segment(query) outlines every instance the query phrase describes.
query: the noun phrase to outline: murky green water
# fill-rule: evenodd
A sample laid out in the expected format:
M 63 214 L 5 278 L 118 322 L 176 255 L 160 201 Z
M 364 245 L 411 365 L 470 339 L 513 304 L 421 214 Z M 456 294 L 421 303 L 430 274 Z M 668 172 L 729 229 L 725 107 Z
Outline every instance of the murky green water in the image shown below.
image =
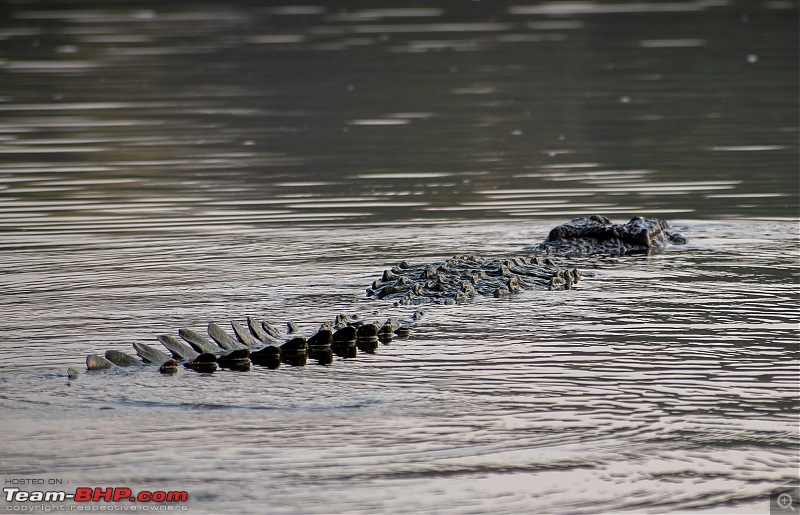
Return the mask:
M 126 486 L 138 490 L 187 490 L 194 513 L 487 513 L 734 511 L 768 513 L 768 492 L 798 478 L 798 6 L 796 2 L 498 3 L 267 5 L 260 3 L 45 3 L 32 1 L 0 5 L 0 301 L 4 333 L 0 366 L 0 475 L 4 478 L 53 478 L 78 486 Z M 503 257 L 539 241 L 558 222 L 595 212 L 620 220 L 640 214 L 667 218 L 690 242 L 658 256 L 568 260 L 588 273 L 577 290 L 532 293 L 429 309 L 410 338 L 334 366 L 163 376 L 152 370 L 85 374 L 68 385 L 65 368 L 82 365 L 85 355 L 156 340 L 154 335 L 257 315 L 277 323 L 296 321 L 305 334 L 340 312 L 408 317 L 411 310 L 364 298 L 364 288 L 397 260 L 435 261 L 461 252 Z

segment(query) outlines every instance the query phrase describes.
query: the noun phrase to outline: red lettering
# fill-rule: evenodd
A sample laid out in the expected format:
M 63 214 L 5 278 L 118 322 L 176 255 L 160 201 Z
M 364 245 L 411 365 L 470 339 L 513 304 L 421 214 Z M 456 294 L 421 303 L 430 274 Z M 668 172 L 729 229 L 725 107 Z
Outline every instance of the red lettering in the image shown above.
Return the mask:
M 188 492 L 184 491 L 172 491 L 167 493 L 167 501 L 174 502 L 186 502 L 188 498 Z
M 92 498 L 93 502 L 98 502 L 101 500 L 109 501 L 110 502 L 113 498 L 114 488 L 108 488 L 104 490 L 98 487 L 94 489 L 94 494 Z
M 74 496 L 74 502 L 86 502 L 91 501 L 92 497 L 92 489 L 85 487 L 80 487 L 76 489 Z
M 113 501 L 116 502 L 121 501 L 119 500 L 130 498 L 132 491 L 128 488 L 123 487 L 119 488 L 116 488 L 114 492 Z
M 109 487 L 105 488 L 97 487 L 92 488 L 86 487 L 77 487 L 73 498 L 75 502 L 118 502 L 127 500 L 133 502 L 154 502 L 158 503 L 167 502 L 186 502 L 188 499 L 188 492 L 184 491 L 144 491 L 134 494 L 130 488 L 124 487 Z

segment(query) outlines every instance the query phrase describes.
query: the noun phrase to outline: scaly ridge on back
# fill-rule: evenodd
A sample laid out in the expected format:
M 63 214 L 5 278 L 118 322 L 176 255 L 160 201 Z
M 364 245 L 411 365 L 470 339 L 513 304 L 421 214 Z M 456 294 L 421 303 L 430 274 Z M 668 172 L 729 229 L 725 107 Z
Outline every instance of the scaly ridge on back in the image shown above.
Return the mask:
M 398 304 L 417 304 L 428 302 L 450 304 L 465 302 L 478 295 L 500 297 L 525 289 L 563 290 L 572 288 L 581 276 L 580 271 L 563 268 L 548 258 L 520 256 L 502 259 L 489 259 L 471 255 L 457 255 L 443 262 L 419 264 L 411 264 L 405 261 L 384 272 L 381 279 L 375 281 L 367 291 L 367 296 L 378 299 L 396 300 Z
M 266 333 L 266 326 L 279 334 L 271 324 L 249 317 L 247 325 L 233 320 L 232 327 L 240 330 L 237 335 L 253 342 L 252 349 L 235 340 L 216 323 L 209 324 L 210 334 L 218 341 L 224 342 L 223 346 L 217 347 L 198 333 L 190 329 L 180 329 L 179 333 L 189 344 L 171 335 L 160 335 L 156 338 L 173 356 L 147 344 L 137 342 L 132 345 L 140 359 L 116 350 L 108 350 L 105 357 L 94 354 L 88 355 L 86 361 L 87 370 L 96 371 L 133 365 L 156 364 L 162 374 L 175 374 L 181 362 L 185 368 L 199 372 L 212 373 L 221 368 L 242 371 L 250 370 L 250 363 L 274 369 L 279 367 L 282 362 L 297 366 L 304 366 L 310 358 L 323 365 L 332 365 L 335 355 L 345 358 L 354 358 L 359 350 L 374 353 L 376 346 L 362 346 L 355 332 L 379 326 L 373 323 L 365 323 L 357 316 L 338 315 L 335 322 L 324 322 L 318 331 L 307 340 L 301 336 L 291 336 L 300 329 L 294 324 L 287 327 L 285 344 L 278 346 L 272 344 L 280 341 Z M 392 324 L 398 321 L 390 319 L 382 327 L 381 342 L 388 344 L 393 339 Z M 396 332 L 401 338 L 408 337 L 409 327 L 400 326 Z M 78 370 L 70 367 L 67 378 L 74 380 L 80 375 Z M 349 324 L 333 333 L 334 323 L 345 321 Z M 262 341 L 256 337 L 258 333 L 270 340 Z M 223 348 L 233 343 L 237 345 L 236 349 Z M 197 347 L 207 348 L 208 352 L 198 352 Z M 249 327 L 252 333 L 241 333 Z
M 159 365 L 161 373 L 172 374 L 178 371 L 178 360 L 186 367 L 201 372 L 214 372 L 219 366 L 236 370 L 249 370 L 251 363 L 277 369 L 282 361 L 300 367 L 310 357 L 325 365 L 331 365 L 334 355 L 352 359 L 359 352 L 375 353 L 379 342 L 388 343 L 395 336 L 408 338 L 409 327 L 391 319 L 381 324 L 339 314 L 334 321 L 323 323 L 318 332 L 307 340 L 301 336 L 293 337 L 278 347 L 280 332 L 271 324 L 248 316 L 247 325 L 235 320 L 231 324 L 237 338 L 233 338 L 215 323 L 208 324 L 208 332 L 214 342 L 192 330 L 180 329 L 179 334 L 189 345 L 171 336 L 163 335 L 157 337 L 176 359 L 144 343 L 134 343 L 133 347 L 144 362 Z M 447 261 L 413 265 L 405 261 L 386 271 L 367 290 L 367 297 L 394 300 L 396 305 L 428 302 L 450 304 L 464 302 L 478 295 L 500 297 L 525 289 L 570 290 L 582 276 L 580 270 L 561 267 L 548 257 L 517 256 L 499 259 L 490 259 L 467 255 L 457 255 Z M 635 252 L 659 252 L 669 244 L 686 244 L 685 237 L 670 231 L 666 221 L 638 216 L 625 224 L 612 224 L 607 217 L 593 215 L 575 219 L 552 229 L 548 237 L 536 247 L 524 250 L 564 256 L 587 254 L 620 255 Z M 93 354 L 86 357 L 87 370 L 100 370 L 136 364 L 135 358 L 117 351 L 108 351 L 105 357 Z M 298 327 L 289 321 L 285 332 L 287 336 L 298 332 Z M 79 370 L 70 367 L 68 374 L 70 381 L 78 377 Z M 412 324 L 423 315 L 418 309 L 412 316 Z

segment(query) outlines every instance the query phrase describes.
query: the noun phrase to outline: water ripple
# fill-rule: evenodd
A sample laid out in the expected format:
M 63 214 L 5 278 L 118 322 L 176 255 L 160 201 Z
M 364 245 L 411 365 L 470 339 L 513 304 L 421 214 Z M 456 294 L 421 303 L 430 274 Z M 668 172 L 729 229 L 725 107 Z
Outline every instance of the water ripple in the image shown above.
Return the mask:
M 188 490 L 196 512 L 301 512 L 572 513 L 718 510 L 764 511 L 770 489 L 797 478 L 797 282 L 796 93 L 785 72 L 796 64 L 792 2 L 767 2 L 748 19 L 734 3 L 704 1 L 653 3 L 548 2 L 510 7 L 472 1 L 469 8 L 386 6 L 341 10 L 324 5 L 153 4 L 148 10 L 89 2 L 79 9 L 54 9 L 33 2 L 9 4 L 0 26 L 2 95 L 0 99 L 0 292 L 4 337 L 0 367 L 0 449 L 4 471 L 19 477 L 62 477 L 74 484 L 123 484 L 142 489 Z M 523 253 L 563 219 L 597 211 L 620 218 L 664 213 L 689 242 L 662 255 L 569 259 L 586 273 L 574 291 L 529 293 L 428 309 L 410 338 L 324 366 L 162 376 L 155 367 L 83 373 L 67 382 L 66 367 L 82 367 L 87 354 L 113 349 L 131 352 L 131 342 L 158 344 L 154 336 L 257 316 L 281 326 L 295 321 L 305 336 L 340 312 L 409 319 L 414 310 L 366 298 L 363 289 L 399 260 L 436 261 L 464 252 L 496 257 Z M 608 22 L 625 27 L 611 43 Z

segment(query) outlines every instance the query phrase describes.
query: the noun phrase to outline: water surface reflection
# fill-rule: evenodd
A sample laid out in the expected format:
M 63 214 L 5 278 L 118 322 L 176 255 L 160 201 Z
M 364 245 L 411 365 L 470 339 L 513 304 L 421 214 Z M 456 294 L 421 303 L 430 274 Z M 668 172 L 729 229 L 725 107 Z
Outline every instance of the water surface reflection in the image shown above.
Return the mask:
M 47 202 L 34 214 L 57 223 L 79 221 L 84 231 L 110 223 L 138 227 L 143 220 L 93 211 L 84 202 L 113 199 L 126 215 L 150 203 L 147 220 L 162 219 L 166 227 L 184 224 L 190 215 L 211 224 L 249 218 L 254 223 L 361 221 L 556 215 L 578 215 L 601 208 L 606 212 L 694 213 L 696 217 L 731 215 L 779 216 L 797 209 L 796 76 L 797 49 L 787 43 L 797 31 L 791 5 L 773 2 L 757 8 L 716 1 L 664 4 L 547 3 L 534 6 L 471 6 L 458 11 L 444 8 L 268 7 L 246 3 L 185 9 L 168 5 L 133 10 L 90 5 L 53 11 L 34 3 L 11 8 L 0 41 L 4 52 L 0 74 L 5 75 L 0 130 L 0 199 L 14 210 L 16 201 L 74 199 L 74 219 L 49 211 Z M 483 191 L 518 189 L 551 193 L 568 207 L 556 210 L 486 205 Z M 234 203 L 224 216 L 207 210 L 205 198 Z M 34 227 L 2 210 L 5 227 L 30 231 Z M 300 194 L 311 201 L 293 204 L 290 197 Z M 562 191 L 552 186 L 566 180 Z
M 187 490 L 197 513 L 260 511 L 267 505 L 276 512 L 590 512 L 766 509 L 766 493 L 797 476 L 797 415 L 798 15 L 796 2 L 697 2 L 421 3 L 412 7 L 348 3 L 305 5 L 143 3 L 139 6 L 27 2 L 0 7 L 0 246 L 3 258 L 0 301 L 6 330 L 0 373 L 2 470 L 17 476 L 63 477 L 72 484 L 125 484 L 138 489 Z M 163 376 L 154 370 L 87 373 L 67 386 L 64 372 L 90 354 L 155 340 L 155 335 L 255 315 L 277 322 L 296 321 L 304 335 L 343 311 L 378 318 L 412 315 L 403 308 L 364 298 L 364 288 L 398 260 L 437 261 L 462 252 L 504 257 L 540 241 L 554 223 L 595 211 L 619 220 L 640 213 L 670 219 L 691 243 L 659 256 L 576 260 L 587 276 L 573 292 L 536 292 L 429 310 L 411 337 L 320 366 Z

